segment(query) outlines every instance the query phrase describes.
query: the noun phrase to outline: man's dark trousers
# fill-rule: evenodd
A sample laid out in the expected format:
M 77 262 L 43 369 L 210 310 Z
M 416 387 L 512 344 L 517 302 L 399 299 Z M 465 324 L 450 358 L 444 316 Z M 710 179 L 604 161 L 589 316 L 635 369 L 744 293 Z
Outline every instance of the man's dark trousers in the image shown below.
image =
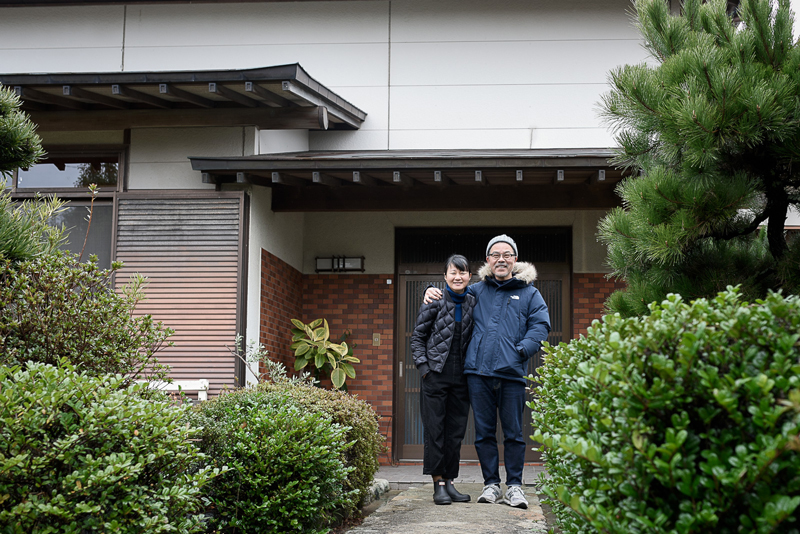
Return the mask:
M 507 477 L 507 485 L 521 485 L 526 447 L 522 429 L 522 416 L 525 405 L 525 384 L 520 381 L 471 374 L 467 375 L 470 400 L 473 409 L 476 433 L 475 446 L 480 462 L 485 485 L 500 484 L 499 461 L 496 433 L 498 411 L 499 411 L 504 438 L 504 460 Z

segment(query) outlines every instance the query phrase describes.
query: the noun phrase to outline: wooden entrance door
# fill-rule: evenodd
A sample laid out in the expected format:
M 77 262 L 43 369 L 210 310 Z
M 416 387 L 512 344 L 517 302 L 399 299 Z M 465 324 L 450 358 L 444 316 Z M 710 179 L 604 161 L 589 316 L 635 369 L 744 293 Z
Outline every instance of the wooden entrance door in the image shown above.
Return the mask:
M 443 288 L 444 282 L 441 274 L 399 274 L 398 279 L 397 349 L 395 371 L 397 419 L 396 432 L 396 456 L 398 460 L 419 460 L 423 458 L 423 429 L 420 414 L 420 376 L 414 364 L 410 346 L 411 336 L 426 286 L 431 285 Z M 569 304 L 570 289 L 569 284 L 570 279 L 568 266 L 563 265 L 538 265 L 539 279 L 535 282 L 550 310 L 552 329 L 547 341 L 556 346 L 560 341 L 569 339 L 571 334 Z M 538 461 L 540 454 L 531 449 L 538 445 L 529 438 L 533 433 L 530 408 L 526 407 L 523 417 L 523 431 L 528 447 L 525 461 Z M 473 417 L 470 410 L 469 422 L 461 453 L 463 460 L 477 460 L 474 444 L 475 435 Z M 542 360 L 542 352 L 529 359 L 528 373 L 534 375 Z M 502 459 L 502 433 L 498 422 L 498 442 Z

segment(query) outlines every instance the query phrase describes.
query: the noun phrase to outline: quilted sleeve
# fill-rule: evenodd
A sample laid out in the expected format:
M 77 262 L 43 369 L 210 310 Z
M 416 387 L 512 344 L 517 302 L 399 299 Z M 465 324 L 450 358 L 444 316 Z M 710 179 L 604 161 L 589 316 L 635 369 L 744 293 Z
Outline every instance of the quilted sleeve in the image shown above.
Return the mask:
M 434 323 L 437 316 L 439 307 L 443 301 L 434 301 L 428 304 L 423 304 L 420 309 L 417 318 L 414 330 L 411 337 L 411 350 L 415 364 L 422 377 L 428 372 L 427 342 L 431 334 Z

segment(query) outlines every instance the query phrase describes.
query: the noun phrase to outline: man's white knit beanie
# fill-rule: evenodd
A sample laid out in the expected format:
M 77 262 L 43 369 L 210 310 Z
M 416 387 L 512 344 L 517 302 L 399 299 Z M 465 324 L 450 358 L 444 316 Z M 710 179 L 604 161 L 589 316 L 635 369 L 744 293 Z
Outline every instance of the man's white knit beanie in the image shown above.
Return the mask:
M 486 256 L 488 256 L 491 249 L 493 245 L 499 242 L 503 242 L 509 244 L 513 249 L 515 256 L 518 256 L 518 250 L 515 241 L 504 233 L 491 239 L 488 244 L 486 250 Z

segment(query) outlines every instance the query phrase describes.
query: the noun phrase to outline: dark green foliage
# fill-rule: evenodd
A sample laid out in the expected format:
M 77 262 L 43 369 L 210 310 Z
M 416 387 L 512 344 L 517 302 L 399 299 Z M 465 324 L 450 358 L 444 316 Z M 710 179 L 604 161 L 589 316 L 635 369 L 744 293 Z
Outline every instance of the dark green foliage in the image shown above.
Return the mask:
M 281 533 L 290 532 L 328 532 L 327 527 L 347 505 L 350 496 L 344 487 L 349 468 L 345 467 L 343 459 L 348 444 L 344 438 L 346 428 L 331 422 L 323 413 L 305 410 L 294 403 L 289 395 L 252 389 L 241 389 L 201 404 L 191 418 L 193 423 L 204 426 L 201 447 L 218 465 L 227 464 L 232 470 L 215 480 L 208 491 L 208 497 L 212 504 L 210 526 L 213 531 L 226 533 L 245 532 Z
M 186 533 L 202 531 L 202 522 L 197 514 L 201 509 L 201 491 L 213 474 L 208 468 L 197 468 L 204 460 L 190 440 L 197 431 L 185 424 L 184 409 L 149 395 L 146 400 L 140 394 L 145 385 L 129 385 L 121 375 L 93 377 L 61 362 L 61 368 L 33 362 L 26 369 L 0 367 L 0 530 L 5 533 L 26 534 L 71 533 Z
M 36 127 L 23 112 L 19 111 L 20 104 L 19 97 L 10 89 L 0 85 L 0 179 L 11 171 L 19 167 L 26 168 L 31 166 L 45 154 L 41 146 L 41 140 L 35 132 Z
M 54 364 L 65 359 L 89 374 L 120 373 L 132 376 L 149 375 L 156 379 L 164 379 L 167 370 L 157 364 L 154 356 L 172 332 L 148 316 L 137 317 L 133 315 L 136 304 L 143 298 L 142 290 L 143 280 L 137 279 L 120 293 L 114 292 L 111 278 L 113 271 L 120 268 L 122 264 L 115 264 L 111 271 L 100 270 L 94 261 L 79 263 L 74 255 L 59 252 L 16 263 L 0 259 L 0 362 L 4 365 L 26 365 L 30 361 Z
M 688 304 L 675 294 L 649 308 L 650 316 L 625 319 L 614 313 L 593 324 L 586 336 L 555 348 L 549 346 L 532 408 L 537 441 L 542 442 L 549 477 L 544 486 L 565 533 L 781 533 L 800 532 L 800 363 L 800 299 L 773 293 L 755 304 L 742 303 L 738 291 L 730 289 L 711 300 L 701 299 Z
M 608 260 L 615 276 L 627 282 L 627 288 L 611 297 L 607 307 L 626 316 L 648 313 L 647 304 L 672 292 L 691 298 L 713 296 L 730 284 L 738 284 L 749 298 L 764 297 L 769 289 L 800 290 L 799 243 L 787 243 L 783 228 L 789 206 L 800 206 L 800 47 L 792 39 L 792 18 L 788 0 L 742 0 L 738 12 L 742 22 L 737 26 L 727 12 L 726 0 L 685 0 L 680 15 L 671 15 L 668 3 L 661 0 L 636 0 L 637 24 L 653 62 L 619 68 L 610 73 L 611 92 L 603 97 L 603 111 L 620 147 L 614 162 L 636 174 L 618 185 L 624 208 L 615 209 L 600 223 L 600 239 L 608 245 Z M 762 236 L 756 236 L 759 224 L 765 224 Z
M 355 513 L 368 492 L 379 466 L 378 458 L 385 446 L 385 438 L 379 433 L 378 416 L 370 404 L 346 392 L 324 389 L 301 383 L 266 383 L 259 384 L 258 388 L 273 395 L 286 395 L 294 403 L 304 410 L 315 413 L 323 413 L 335 423 L 346 427 L 345 441 L 353 444 L 345 451 L 345 465 L 354 469 L 348 473 L 344 486 L 349 496 L 347 505 L 342 512 L 348 516 Z

